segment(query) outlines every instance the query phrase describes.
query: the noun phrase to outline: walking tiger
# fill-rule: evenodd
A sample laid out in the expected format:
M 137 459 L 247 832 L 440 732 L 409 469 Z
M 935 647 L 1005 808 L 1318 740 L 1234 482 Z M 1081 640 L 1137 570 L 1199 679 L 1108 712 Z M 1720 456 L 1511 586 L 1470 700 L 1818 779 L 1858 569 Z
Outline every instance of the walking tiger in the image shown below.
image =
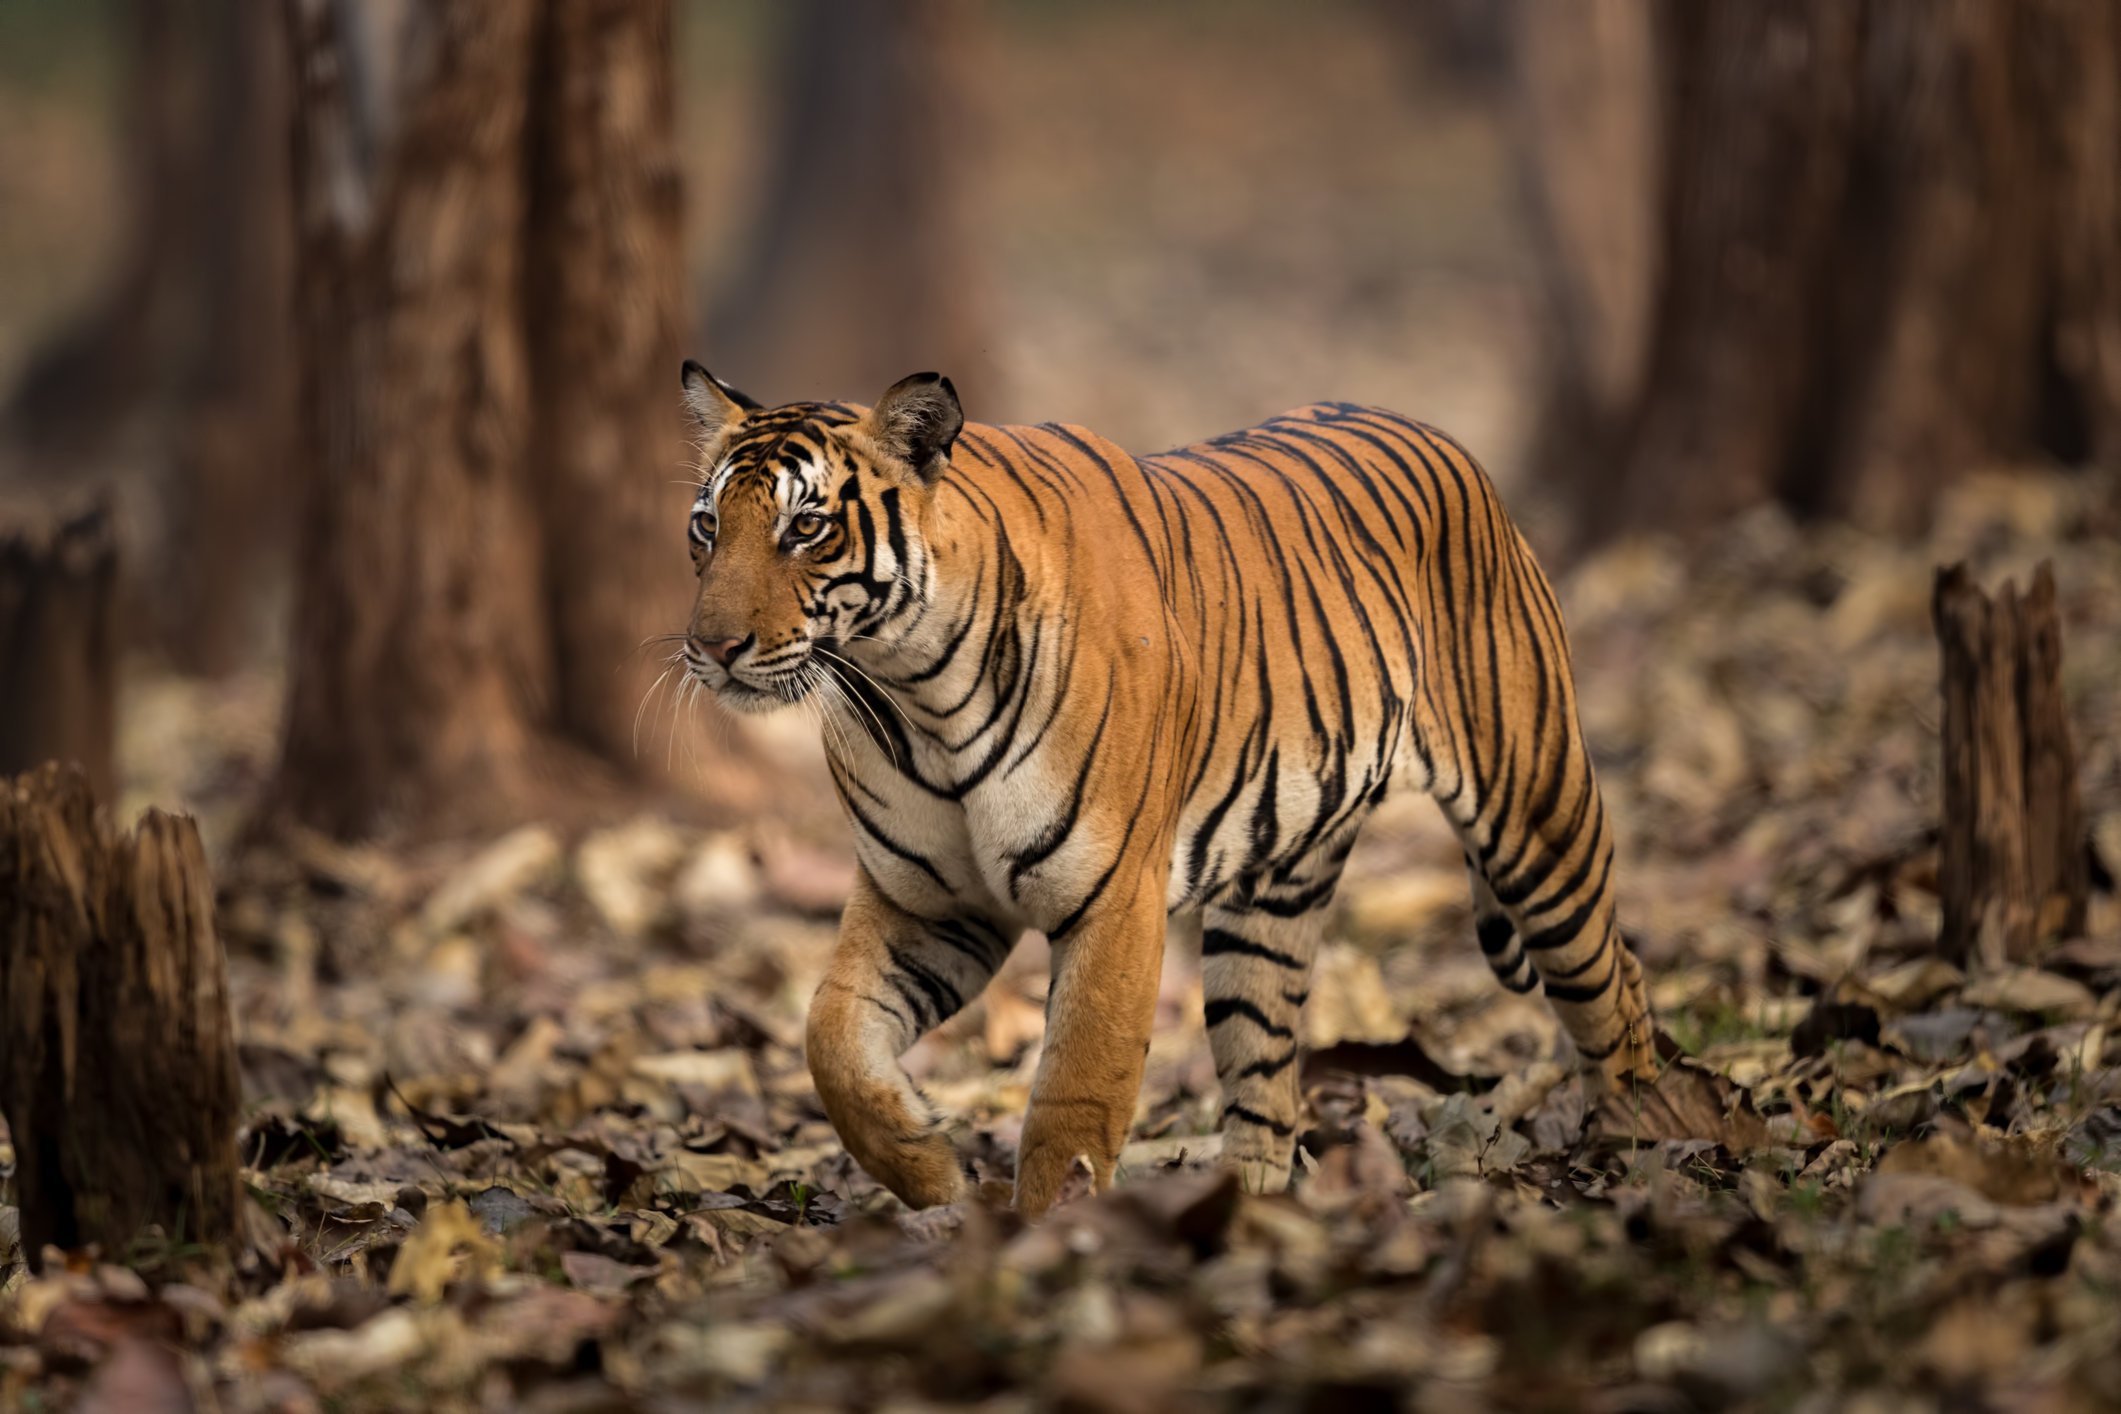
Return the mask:
M 952 1202 L 966 1191 L 959 1158 L 899 1056 L 978 994 L 1028 927 L 1052 940 L 1048 1028 L 1022 1132 L 1013 1201 L 1027 1215 L 1043 1213 L 1077 1157 L 1108 1187 L 1136 1105 L 1156 1001 L 1167 916 L 1200 910 L 1206 1022 L 1224 1100 L 1225 1157 L 1256 1191 L 1287 1184 L 1299 1118 L 1298 1017 L 1335 886 L 1364 819 L 1396 783 L 1430 792 L 1464 843 L 1479 944 L 1505 987 L 1544 994 L 1608 1083 L 1655 1073 L 1643 977 L 1615 924 L 1612 837 L 1578 721 L 1563 626 L 1553 593 L 1482 472 L 1459 445 L 1427 426 L 1376 408 L 1319 403 L 1198 445 L 1138 458 L 1081 427 L 966 425 L 951 381 L 929 372 L 899 381 L 870 408 L 826 401 L 766 409 L 688 361 L 682 385 L 700 429 L 700 479 L 689 535 L 700 583 L 681 657 L 686 671 L 739 712 L 813 701 L 826 713 L 826 759 L 853 832 L 860 866 L 833 960 L 810 1008 L 806 1052 L 824 1108 L 854 1159 L 911 1206 Z

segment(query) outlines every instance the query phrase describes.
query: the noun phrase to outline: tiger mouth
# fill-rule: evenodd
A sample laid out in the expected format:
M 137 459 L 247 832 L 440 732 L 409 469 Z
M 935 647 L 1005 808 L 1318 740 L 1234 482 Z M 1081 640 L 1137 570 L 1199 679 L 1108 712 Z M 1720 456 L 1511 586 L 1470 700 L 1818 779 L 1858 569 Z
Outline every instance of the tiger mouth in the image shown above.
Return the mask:
M 722 667 L 711 675 L 696 664 L 693 671 L 695 677 L 712 691 L 725 705 L 740 713 L 760 714 L 799 704 L 816 691 L 813 675 L 806 671 L 808 656 L 792 668 L 778 671 L 762 681 L 747 678 Z

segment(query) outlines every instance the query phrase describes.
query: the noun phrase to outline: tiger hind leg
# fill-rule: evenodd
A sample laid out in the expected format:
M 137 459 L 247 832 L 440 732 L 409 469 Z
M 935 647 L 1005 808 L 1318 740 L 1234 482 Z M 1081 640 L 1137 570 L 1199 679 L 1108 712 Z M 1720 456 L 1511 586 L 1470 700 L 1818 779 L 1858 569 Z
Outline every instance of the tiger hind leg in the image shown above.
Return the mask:
M 1579 1050 L 1612 1087 L 1658 1072 L 1641 967 L 1622 939 L 1616 923 L 1613 837 L 1580 723 L 1559 607 L 1529 551 L 1512 532 L 1484 481 L 1467 483 L 1505 534 L 1444 541 L 1428 563 L 1433 603 L 1478 607 L 1427 621 L 1427 670 L 1415 709 L 1430 791 L 1457 832 L 1474 867 L 1476 921 L 1484 951 L 1504 985 L 1526 989 L 1534 976 Z
M 1465 857 L 1471 882 L 1476 939 L 1485 959 L 1503 988 L 1522 995 L 1537 990 L 1541 982 L 1529 954 L 1519 943 L 1515 926 L 1493 892 L 1472 856 Z
M 1015 940 L 977 921 L 924 920 L 900 910 L 881 894 L 865 871 L 858 871 L 856 885 L 844 914 L 838 948 L 809 1009 L 805 1053 L 823 1107 L 846 1148 L 863 1168 L 910 1206 L 919 1208 L 957 1201 L 966 1190 L 961 1164 L 936 1112 L 898 1062 L 906 1049 L 981 992 Z
M 1524 993 L 1540 987 L 1584 1058 L 1594 1063 L 1609 1088 L 1656 1077 L 1657 1067 L 1647 994 L 1639 962 L 1619 932 L 1611 880 L 1611 847 L 1600 815 L 1592 828 L 1562 850 L 1535 843 L 1516 856 L 1522 868 L 1473 868 L 1476 934 L 1489 964 L 1506 988 Z
M 1247 1192 L 1281 1192 L 1288 1183 L 1302 1107 L 1300 1088 L 1300 1014 L 1309 994 L 1309 981 L 1331 896 L 1332 878 L 1299 890 L 1294 898 L 1255 897 L 1248 905 L 1209 906 L 1204 912 L 1202 942 L 1204 1012 L 1222 1096 L 1223 1164 L 1237 1170 Z

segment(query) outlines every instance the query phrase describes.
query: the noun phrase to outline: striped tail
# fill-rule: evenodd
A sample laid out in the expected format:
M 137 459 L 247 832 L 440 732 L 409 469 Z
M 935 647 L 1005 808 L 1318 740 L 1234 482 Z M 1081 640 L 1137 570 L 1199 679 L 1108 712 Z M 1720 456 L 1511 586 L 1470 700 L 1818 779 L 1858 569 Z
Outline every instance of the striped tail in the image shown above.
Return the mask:
M 1541 986 L 1581 1052 L 1613 1082 L 1657 1073 L 1651 1019 L 1640 966 L 1618 929 L 1613 872 L 1614 842 L 1577 715 L 1564 628 L 1552 589 L 1478 473 L 1458 481 L 1461 503 L 1447 508 L 1483 530 L 1439 535 L 1428 560 L 1435 603 L 1456 605 L 1456 612 L 1431 617 L 1422 698 L 1436 767 L 1432 791 L 1461 835 L 1472 874 L 1476 928 L 1483 952 L 1503 985 L 1521 993 Z

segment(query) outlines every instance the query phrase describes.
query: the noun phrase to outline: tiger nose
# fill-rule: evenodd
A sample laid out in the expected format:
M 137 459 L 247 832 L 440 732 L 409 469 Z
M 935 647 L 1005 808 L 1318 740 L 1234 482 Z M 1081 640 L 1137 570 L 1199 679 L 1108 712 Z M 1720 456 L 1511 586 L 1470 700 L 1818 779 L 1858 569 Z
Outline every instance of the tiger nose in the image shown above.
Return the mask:
M 750 640 L 749 636 L 718 639 L 704 639 L 698 640 L 699 647 L 719 665 L 726 667 Z

